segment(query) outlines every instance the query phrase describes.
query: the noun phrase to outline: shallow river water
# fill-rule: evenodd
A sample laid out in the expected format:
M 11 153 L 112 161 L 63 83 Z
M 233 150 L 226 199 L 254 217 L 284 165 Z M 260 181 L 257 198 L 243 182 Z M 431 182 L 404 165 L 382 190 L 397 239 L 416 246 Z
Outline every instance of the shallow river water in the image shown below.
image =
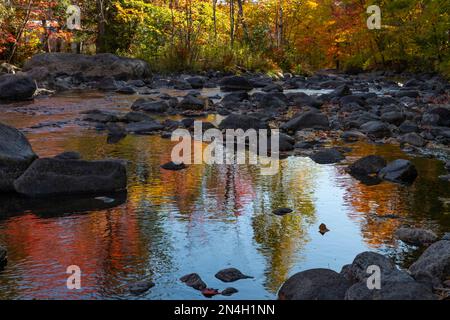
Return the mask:
M 196 271 L 211 288 L 223 289 L 231 285 L 240 291 L 232 297 L 217 296 L 212 299 L 273 299 L 283 281 L 296 272 L 310 268 L 330 268 L 338 271 L 362 251 L 371 250 L 390 255 L 401 267 L 407 267 L 419 252 L 416 248 L 404 245 L 393 239 L 393 232 L 402 224 L 430 228 L 440 235 L 450 229 L 450 186 L 436 178 L 445 172 L 441 161 L 407 156 L 396 146 L 380 146 L 364 143 L 353 144 L 345 162 L 338 165 L 318 165 L 308 158 L 295 156 L 282 160 L 278 173 L 272 176 L 261 176 L 258 167 L 250 165 L 221 166 L 217 165 L 192 165 L 188 169 L 176 172 L 161 170 L 160 165 L 169 161 L 173 142 L 156 136 L 128 136 L 116 144 L 107 144 L 105 135 L 79 123 L 80 111 L 94 109 L 127 110 L 136 97 L 87 93 L 68 92 L 57 96 L 37 99 L 31 103 L 0 106 L 0 121 L 24 130 L 39 157 L 53 156 L 64 151 L 78 151 L 87 159 L 121 158 L 128 160 L 128 194 L 115 196 L 112 205 L 92 198 L 69 199 L 25 200 L 12 195 L 0 195 L 0 243 L 8 249 L 9 262 L 0 275 L 0 299 L 206 299 L 200 293 L 180 282 L 179 277 Z M 412 186 L 407 187 L 385 182 L 375 186 L 365 186 L 345 173 L 345 166 L 360 157 L 369 154 L 380 154 L 388 159 L 410 157 L 418 169 L 419 177 Z M 213 275 L 225 267 L 234 267 L 255 278 L 228 284 L 220 282 Z M 78 265 L 82 270 L 81 290 L 68 290 L 66 268 L 70 265 Z M 126 285 L 138 280 L 153 280 L 157 285 L 141 296 L 130 295 Z M 291 207 L 295 212 L 282 217 L 270 213 L 278 207 Z M 331 231 L 322 236 L 318 231 L 320 223 L 325 223 Z M 382 217 L 394 213 L 398 218 Z

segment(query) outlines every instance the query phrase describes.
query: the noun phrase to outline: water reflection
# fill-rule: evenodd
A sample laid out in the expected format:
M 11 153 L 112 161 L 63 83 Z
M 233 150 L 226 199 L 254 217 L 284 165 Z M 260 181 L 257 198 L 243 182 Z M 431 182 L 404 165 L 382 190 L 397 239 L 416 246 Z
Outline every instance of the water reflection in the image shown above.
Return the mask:
M 323 267 L 338 270 L 358 253 L 365 250 L 383 251 L 395 257 L 399 263 L 407 264 L 417 251 L 394 241 L 392 235 L 398 226 L 405 224 L 428 227 L 440 234 L 450 227 L 449 209 L 440 199 L 450 199 L 449 186 L 436 178 L 444 170 L 440 162 L 428 159 L 412 158 L 419 171 L 419 178 L 411 187 L 388 183 L 367 187 L 345 173 L 344 166 L 318 165 L 307 158 L 290 157 L 281 161 L 279 171 L 274 176 L 261 176 L 258 167 L 250 165 L 219 166 L 215 165 L 191 165 L 188 169 L 176 172 L 161 170 L 160 165 L 169 161 L 173 142 L 156 136 L 128 136 L 115 144 L 107 144 L 106 135 L 82 126 L 76 120 L 79 111 L 94 107 L 124 111 L 134 99 L 127 96 L 105 98 L 92 92 L 82 99 L 74 94 L 37 101 L 33 104 L 0 112 L 0 121 L 27 129 L 43 121 L 65 121 L 65 125 L 51 129 L 44 127 L 26 130 L 35 151 L 41 156 L 53 156 L 64 151 L 79 151 L 85 159 L 121 158 L 128 160 L 128 195 L 110 195 L 116 201 L 111 204 L 90 197 L 52 201 L 31 201 L 7 195 L 0 198 L 0 242 L 8 248 L 9 260 L 7 267 L 0 275 L 0 299 L 65 298 L 202 299 L 201 294 L 177 281 L 184 274 L 196 272 L 212 287 L 222 289 L 227 286 L 213 277 L 216 272 L 225 267 L 236 267 L 256 278 L 232 283 L 240 292 L 229 299 L 251 299 L 274 298 L 281 283 L 295 272 L 309 268 Z M 378 154 L 390 159 L 406 156 L 396 147 L 355 143 L 349 153 L 347 163 L 367 154 Z M 66 290 L 66 267 L 73 264 L 79 265 L 82 271 L 82 291 Z M 141 297 L 130 296 L 126 288 L 126 283 L 144 279 L 153 280 L 157 285 Z M 272 211 L 281 207 L 293 208 L 293 213 L 281 217 L 273 215 Z M 331 231 L 322 236 L 317 230 L 320 223 L 325 223 Z

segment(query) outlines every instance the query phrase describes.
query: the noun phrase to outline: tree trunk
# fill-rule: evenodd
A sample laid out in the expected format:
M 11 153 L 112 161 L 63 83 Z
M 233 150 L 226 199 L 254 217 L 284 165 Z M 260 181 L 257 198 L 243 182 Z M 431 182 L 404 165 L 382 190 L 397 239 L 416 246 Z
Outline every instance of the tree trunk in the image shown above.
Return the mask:
M 230 0 L 230 43 L 232 48 L 234 44 L 234 29 L 235 25 L 234 16 L 234 0 Z
M 96 53 L 102 53 L 107 52 L 107 47 L 105 35 L 106 31 L 106 20 L 105 13 L 106 15 L 105 6 L 105 0 L 96 0 L 96 4 L 98 15 L 97 31 L 96 46 Z

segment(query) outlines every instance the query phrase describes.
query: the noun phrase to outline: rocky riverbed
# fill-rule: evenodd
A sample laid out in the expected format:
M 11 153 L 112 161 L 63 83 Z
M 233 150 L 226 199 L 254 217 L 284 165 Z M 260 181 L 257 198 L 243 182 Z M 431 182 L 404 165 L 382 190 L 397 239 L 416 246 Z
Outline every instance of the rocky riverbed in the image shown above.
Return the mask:
M 226 221 L 232 218 L 251 230 L 243 242 L 252 248 L 247 256 L 268 261 L 257 262 L 254 270 L 243 270 L 254 279 L 243 281 L 249 288 L 223 288 L 216 281 L 202 294 L 211 297 L 223 291 L 236 293 L 233 298 L 276 297 L 287 299 L 433 299 L 446 297 L 448 285 L 449 240 L 439 240 L 448 230 L 449 178 L 448 151 L 450 132 L 449 83 L 434 75 L 392 74 L 385 72 L 349 75 L 323 71 L 309 77 L 286 74 L 271 77 L 261 74 L 234 75 L 217 72 L 205 72 L 201 74 L 152 75 L 142 61 L 117 58 L 109 55 L 93 58 L 57 55 L 36 56 L 24 66 L 24 73 L 0 76 L 1 122 L 0 133 L 10 138 L 2 140 L 0 159 L 15 170 L 0 170 L 4 177 L 0 190 L 20 194 L 0 200 L 4 216 L 17 217 L 25 212 L 62 218 L 67 214 L 75 212 L 98 212 L 123 210 L 132 204 L 134 225 L 146 217 L 148 207 L 167 216 L 163 219 L 152 217 L 150 224 L 160 223 L 176 212 L 176 227 L 187 228 L 182 212 L 199 219 L 211 209 L 214 214 L 204 223 L 210 242 L 221 241 L 211 234 L 219 225 L 225 235 L 231 232 Z M 215 168 L 211 187 L 199 187 L 202 180 L 209 176 L 207 167 L 177 167 L 170 164 L 170 134 L 177 128 L 193 129 L 194 120 L 202 120 L 204 128 L 280 129 L 280 150 L 284 159 L 278 177 L 288 174 L 282 183 L 256 176 L 253 169 Z M 213 274 L 227 263 L 242 268 L 244 262 L 237 258 L 218 259 L 223 265 L 203 266 L 211 260 L 199 258 L 199 251 L 195 262 L 182 266 L 170 259 L 184 274 L 179 274 L 158 268 L 159 282 L 153 271 L 143 277 L 133 274 L 134 281 L 120 278 L 139 296 L 180 297 L 164 291 L 177 288 L 185 298 L 195 293 L 169 283 L 190 273 Z M 382 291 L 367 291 L 365 269 L 376 262 L 383 268 Z M 19 250 L 8 235 L 4 252 L 11 247 L 5 275 L 10 267 L 13 276 Z M 218 207 L 231 217 L 222 216 L 210 206 L 212 199 L 199 202 L 199 195 L 211 193 L 224 201 Z M 65 195 L 51 206 L 35 196 Z M 311 232 L 323 221 L 328 232 L 319 233 L 318 239 Z M 226 179 L 224 196 L 213 186 L 222 178 Z M 107 289 L 120 296 L 124 291 L 113 286 L 110 278 Z M 307 264 L 294 263 L 302 253 L 308 255 Z M 182 177 L 186 178 L 181 189 L 170 185 Z M 324 268 L 302 271 L 287 280 L 293 269 Z M 242 250 L 240 243 L 232 239 L 230 246 L 236 250 Z M 189 243 L 195 247 L 204 240 L 196 236 Z M 337 211 L 339 219 L 330 217 L 325 211 Z M 314 259 L 315 247 L 320 249 L 322 258 Z M 172 255 L 157 244 L 153 250 Z M 141 264 L 148 263 L 148 259 L 136 253 Z M 11 232 L 7 224 L 1 224 L 0 231 Z M 352 227 L 353 222 L 363 230 L 362 235 Z M 379 252 L 356 255 L 364 249 Z M 168 237 L 174 239 L 185 238 L 183 233 Z M 351 244 L 351 249 L 344 249 L 347 236 Z M 163 238 L 157 238 L 156 243 L 173 242 Z M 265 192 L 269 192 L 270 201 L 263 200 Z M 27 138 L 10 126 L 16 127 L 26 134 Z M 183 257 L 177 244 L 173 250 Z M 129 196 L 120 196 L 127 187 Z M 255 201 L 260 204 L 259 208 L 250 206 Z M 162 179 L 168 178 L 166 191 Z M 127 237 L 117 236 L 121 244 Z M 340 198 L 333 199 L 333 189 Z M 214 223 L 217 214 L 222 222 Z

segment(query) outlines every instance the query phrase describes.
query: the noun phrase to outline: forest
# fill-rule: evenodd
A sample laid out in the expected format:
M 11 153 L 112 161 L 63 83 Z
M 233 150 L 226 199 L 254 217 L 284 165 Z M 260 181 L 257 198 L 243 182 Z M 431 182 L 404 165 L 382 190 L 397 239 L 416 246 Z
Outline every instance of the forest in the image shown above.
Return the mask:
M 0 3 L 0 60 L 20 65 L 31 56 L 40 52 L 61 52 L 100 53 L 107 52 L 146 60 L 155 72 L 170 72 L 216 70 L 236 72 L 251 71 L 271 73 L 284 72 L 306 75 L 320 69 L 333 68 L 352 73 L 371 70 L 383 70 L 421 72 L 436 72 L 450 76 L 450 0 L 385 0 L 375 1 L 353 0 L 124 0 L 5 0 Z M 369 29 L 366 23 L 370 16 L 367 9 L 370 5 L 379 5 L 381 16 L 381 28 Z M 80 27 L 68 28 L 69 5 L 77 5 L 80 9 Z

